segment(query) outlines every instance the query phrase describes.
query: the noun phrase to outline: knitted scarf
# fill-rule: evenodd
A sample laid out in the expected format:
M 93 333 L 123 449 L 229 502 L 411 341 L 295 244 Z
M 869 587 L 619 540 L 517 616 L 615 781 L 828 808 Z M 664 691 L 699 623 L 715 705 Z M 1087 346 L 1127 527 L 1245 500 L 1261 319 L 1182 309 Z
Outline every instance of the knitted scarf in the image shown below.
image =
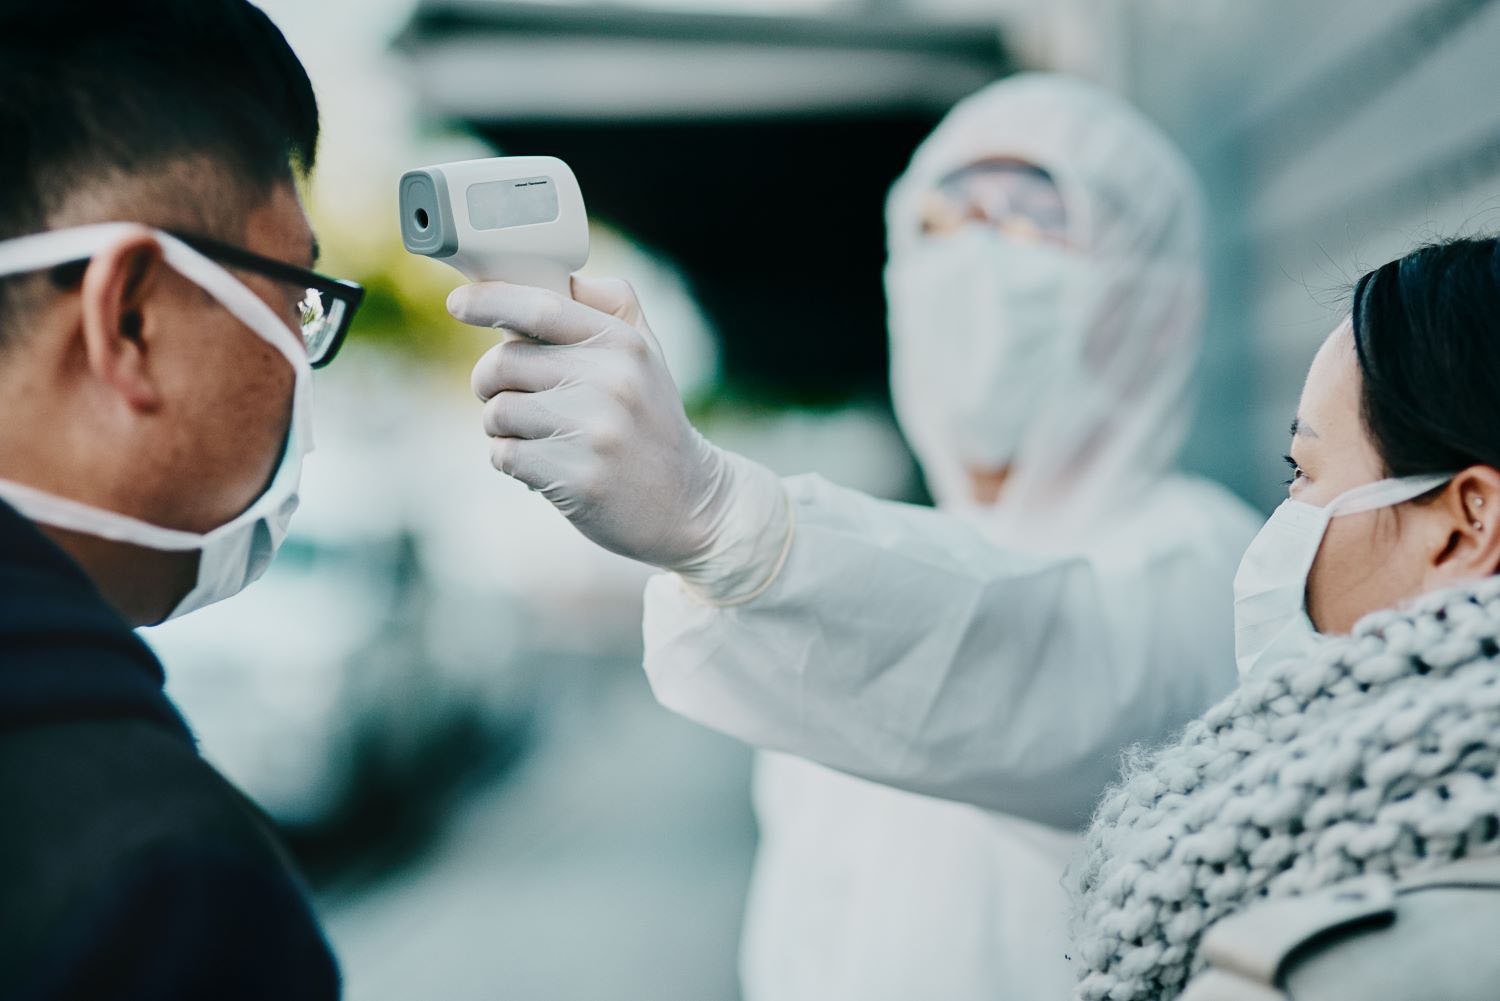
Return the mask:
M 1235 692 L 1187 727 L 1177 743 L 1127 761 L 1126 777 L 1104 797 L 1086 840 L 1081 865 L 1075 870 L 1074 959 L 1083 965 L 1077 997 L 1086 1001 L 1170 1001 L 1202 966 L 1196 948 L 1208 925 L 1258 899 L 1298 895 L 1365 872 L 1396 875 L 1470 856 L 1500 854 L 1500 579 L 1428 595 L 1402 610 L 1373 613 L 1347 637 L 1325 642 L 1311 658 L 1263 668 L 1246 678 Z

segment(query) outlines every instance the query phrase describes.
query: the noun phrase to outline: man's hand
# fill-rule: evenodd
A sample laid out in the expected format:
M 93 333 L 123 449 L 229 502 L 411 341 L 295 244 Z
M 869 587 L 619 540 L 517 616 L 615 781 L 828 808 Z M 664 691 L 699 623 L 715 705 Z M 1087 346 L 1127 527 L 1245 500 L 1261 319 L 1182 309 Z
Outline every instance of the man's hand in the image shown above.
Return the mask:
M 459 287 L 448 299 L 449 312 L 464 323 L 505 329 L 526 337 L 497 344 L 475 365 L 471 385 L 484 404 L 483 427 L 491 439 L 492 465 L 543 494 L 590 539 L 613 552 L 680 573 L 715 600 L 734 600 L 769 579 L 788 535 L 785 497 L 775 476 L 747 460 L 711 446 L 688 422 L 677 390 L 632 289 L 623 281 L 573 278 L 573 300 L 542 289 L 491 282 Z

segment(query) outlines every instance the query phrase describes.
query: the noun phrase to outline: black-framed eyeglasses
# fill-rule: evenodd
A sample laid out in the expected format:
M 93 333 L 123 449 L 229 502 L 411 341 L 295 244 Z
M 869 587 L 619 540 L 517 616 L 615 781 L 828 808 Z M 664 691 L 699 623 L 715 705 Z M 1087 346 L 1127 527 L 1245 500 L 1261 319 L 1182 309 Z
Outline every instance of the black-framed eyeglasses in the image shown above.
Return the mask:
M 355 282 L 330 277 L 203 236 L 169 229 L 163 230 L 205 256 L 229 267 L 249 271 L 302 290 L 303 294 L 296 306 L 296 318 L 311 367 L 321 368 L 329 364 L 342 346 L 355 313 L 365 294 L 364 288 Z M 65 288 L 80 281 L 88 260 L 80 260 L 52 268 L 52 280 Z
M 276 281 L 289 284 L 305 291 L 297 306 L 301 333 L 311 367 L 320 368 L 329 364 L 342 346 L 353 318 L 365 294 L 364 288 L 355 282 L 330 277 L 209 238 L 173 230 L 165 231 L 205 256 L 229 267 L 246 270 Z

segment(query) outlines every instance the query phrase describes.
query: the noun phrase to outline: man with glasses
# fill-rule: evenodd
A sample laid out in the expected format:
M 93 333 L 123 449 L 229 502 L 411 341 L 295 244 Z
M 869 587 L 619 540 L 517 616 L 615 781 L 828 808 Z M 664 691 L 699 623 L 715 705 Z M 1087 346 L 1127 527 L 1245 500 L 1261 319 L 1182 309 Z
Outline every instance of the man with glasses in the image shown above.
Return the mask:
M 10 998 L 331 998 L 339 995 L 338 972 L 296 874 L 261 814 L 198 756 L 189 730 L 162 692 L 162 668 L 131 628 L 188 612 L 238 591 L 260 575 L 286 532 L 310 435 L 310 370 L 332 360 L 361 297 L 359 286 L 313 274 L 317 245 L 295 188 L 312 165 L 318 132 L 317 107 L 307 75 L 276 27 L 245 0 L 119 0 L 107 5 L 71 0 L 0 0 L 0 391 L 7 407 L 0 431 L 0 744 L 0 995 Z

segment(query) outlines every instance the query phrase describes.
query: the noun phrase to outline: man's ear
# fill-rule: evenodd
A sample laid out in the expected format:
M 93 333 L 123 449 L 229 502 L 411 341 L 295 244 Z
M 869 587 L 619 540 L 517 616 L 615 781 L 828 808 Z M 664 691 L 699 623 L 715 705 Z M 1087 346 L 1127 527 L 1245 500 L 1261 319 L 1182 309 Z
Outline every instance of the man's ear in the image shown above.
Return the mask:
M 124 237 L 92 257 L 83 275 L 81 291 L 81 325 L 88 368 L 99 380 L 117 390 L 129 407 L 141 411 L 152 411 L 161 405 L 161 394 L 152 374 L 145 318 L 146 304 L 161 282 L 166 266 L 159 243 L 149 231 L 142 229 L 139 234 Z
M 1441 541 L 1432 554 L 1432 570 L 1446 582 L 1456 583 L 1494 575 L 1500 568 L 1500 470 L 1481 465 L 1470 467 L 1458 474 L 1432 503 L 1432 515 L 1438 519 Z

